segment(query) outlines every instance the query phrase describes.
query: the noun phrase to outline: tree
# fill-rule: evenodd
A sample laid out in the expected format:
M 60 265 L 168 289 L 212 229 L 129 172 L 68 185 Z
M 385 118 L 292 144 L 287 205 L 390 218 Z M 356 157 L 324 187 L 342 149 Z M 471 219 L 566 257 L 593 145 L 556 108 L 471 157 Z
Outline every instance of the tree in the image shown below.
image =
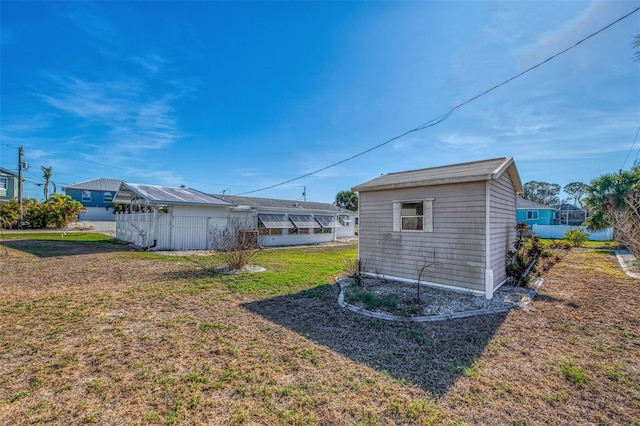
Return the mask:
M 586 185 L 581 182 L 571 182 L 563 187 L 563 191 L 570 196 L 572 200 L 574 205 L 581 208 L 583 207 L 583 198 L 586 193 Z
M 44 199 L 45 203 L 48 200 L 49 196 L 49 187 L 50 183 L 52 183 L 54 188 L 54 193 L 58 192 L 57 191 L 57 188 L 55 183 L 51 181 L 52 171 L 52 167 L 49 167 L 41 166 L 41 169 L 43 173 L 43 177 L 45 181 L 43 191 L 44 189 Z
M 339 192 L 336 196 L 335 204 L 339 207 L 344 208 L 351 211 L 358 211 L 358 195 L 354 192 L 349 190 L 345 190 Z
M 586 188 L 587 194 L 584 201 L 589 214 L 586 223 L 589 230 L 599 230 L 607 228 L 611 226 L 616 226 L 615 221 L 616 212 L 626 210 L 627 206 L 626 198 L 633 191 L 637 190 L 640 183 L 640 166 L 636 166 L 628 171 L 620 171 L 617 173 L 606 174 L 592 180 Z
M 523 197 L 524 198 L 540 204 L 547 205 L 558 204 L 560 200 L 558 196 L 560 190 L 560 185 L 551 183 L 535 181 L 529 181 L 523 185 L 524 192 Z

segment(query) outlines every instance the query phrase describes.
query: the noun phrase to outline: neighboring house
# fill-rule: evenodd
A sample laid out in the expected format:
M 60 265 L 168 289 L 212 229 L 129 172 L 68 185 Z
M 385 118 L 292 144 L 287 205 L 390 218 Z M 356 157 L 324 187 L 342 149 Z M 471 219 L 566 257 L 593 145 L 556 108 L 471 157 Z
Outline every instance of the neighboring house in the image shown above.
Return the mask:
M 414 283 L 418 281 L 418 269 L 432 262 L 436 263 L 426 269 L 420 281 L 424 284 L 477 294 L 492 298 L 494 291 L 506 282 L 507 252 L 515 239 L 516 207 L 516 194 L 523 192 L 521 180 L 512 157 L 507 157 L 446 166 L 386 174 L 354 187 L 359 194 L 359 256 L 366 274 Z
M 355 226 L 357 213 L 338 207 L 334 204 L 326 203 L 237 196 L 228 195 L 221 197 L 226 201 L 233 203 L 239 208 L 249 208 L 257 217 L 256 225 L 258 229 L 261 243 L 266 246 L 294 245 L 309 244 L 333 241 L 338 238 L 355 237 Z
M 239 219 L 248 226 L 258 232 L 260 243 L 267 246 L 292 245 L 325 242 L 344 236 L 354 236 L 354 213 L 329 204 L 233 196 L 214 196 L 191 189 L 127 183 L 122 182 L 113 202 L 125 208 L 116 215 L 116 237 L 121 240 L 131 242 L 142 247 L 159 250 L 213 249 L 212 233 L 230 226 L 232 219 Z
M 0 168 L 0 200 L 9 200 L 14 199 L 18 197 L 18 174 L 10 170 L 4 168 Z
M 62 190 L 73 199 L 83 204 L 85 210 L 79 214 L 78 220 L 116 220 L 112 208 L 112 200 L 123 181 L 116 179 L 99 178 L 63 187 Z
M 516 216 L 516 220 L 519 224 L 523 222 L 529 225 L 530 230 L 535 225 L 553 225 L 557 219 L 557 209 L 553 207 L 537 203 L 518 196 L 516 199 L 516 205 L 517 211 Z

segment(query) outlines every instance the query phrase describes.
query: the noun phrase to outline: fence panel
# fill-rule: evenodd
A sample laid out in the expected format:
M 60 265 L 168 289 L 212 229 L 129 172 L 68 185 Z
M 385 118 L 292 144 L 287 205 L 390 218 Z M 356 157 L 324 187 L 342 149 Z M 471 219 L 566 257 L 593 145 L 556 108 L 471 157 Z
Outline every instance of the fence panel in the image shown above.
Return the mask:
M 534 224 L 532 227 L 532 231 L 542 238 L 562 239 L 567 230 L 579 228 L 589 233 L 589 240 L 596 241 L 609 241 L 613 239 L 613 232 L 611 227 L 601 231 L 590 231 L 582 227 L 575 227 L 563 225 L 542 225 Z

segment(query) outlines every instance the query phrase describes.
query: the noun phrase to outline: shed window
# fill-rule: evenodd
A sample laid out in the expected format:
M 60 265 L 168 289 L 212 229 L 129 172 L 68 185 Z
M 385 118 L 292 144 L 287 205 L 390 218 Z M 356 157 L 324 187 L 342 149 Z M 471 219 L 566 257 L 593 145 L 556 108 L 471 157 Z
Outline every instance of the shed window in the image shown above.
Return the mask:
M 91 192 L 89 191 L 82 191 L 82 201 L 85 202 L 90 202 L 91 200 Z
M 315 217 L 316 221 L 320 224 L 322 228 L 335 228 L 340 227 L 342 226 L 338 221 L 336 217 L 330 216 L 322 216 L 316 215 Z
M 0 177 L 0 190 L 6 190 L 8 186 L 8 179 L 3 177 Z
M 393 203 L 393 231 L 420 232 L 433 232 L 433 218 L 432 209 L 433 199 L 417 201 L 401 201 Z
M 528 210 L 526 213 L 526 215 L 527 219 L 532 220 L 537 220 L 538 218 L 538 211 L 536 210 Z

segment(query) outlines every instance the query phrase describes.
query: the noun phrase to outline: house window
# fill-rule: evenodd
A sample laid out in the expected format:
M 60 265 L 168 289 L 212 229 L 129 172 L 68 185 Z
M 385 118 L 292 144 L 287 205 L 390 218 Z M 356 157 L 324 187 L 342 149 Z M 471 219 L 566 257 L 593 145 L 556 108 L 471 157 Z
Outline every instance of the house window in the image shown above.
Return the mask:
M 258 216 L 258 231 L 260 235 L 283 235 L 283 229 L 287 229 L 291 226 L 291 222 L 287 219 L 285 215 L 281 214 L 262 214 Z
M 82 201 L 85 202 L 91 202 L 91 192 L 89 191 L 82 191 Z
M 324 216 L 316 215 L 315 217 L 316 221 L 320 224 L 322 228 L 337 228 L 342 226 L 338 221 L 336 217 L 330 216 Z
M 342 215 L 338 217 L 338 218 L 342 226 L 347 226 L 353 222 L 353 220 L 351 220 L 349 216 L 345 215 Z M 357 222 L 356 223 L 357 225 Z
M 113 197 L 112 193 L 108 192 L 105 192 L 103 195 L 103 201 L 104 203 L 111 202 L 113 198 Z
M 403 201 L 393 202 L 393 230 L 397 232 L 400 231 L 405 232 L 433 232 L 433 199 L 428 199 L 419 201 Z
M 0 190 L 6 190 L 8 186 L 8 179 L 6 178 L 0 177 Z
M 538 211 L 536 210 L 528 210 L 526 215 L 528 220 L 537 220 L 538 218 Z

